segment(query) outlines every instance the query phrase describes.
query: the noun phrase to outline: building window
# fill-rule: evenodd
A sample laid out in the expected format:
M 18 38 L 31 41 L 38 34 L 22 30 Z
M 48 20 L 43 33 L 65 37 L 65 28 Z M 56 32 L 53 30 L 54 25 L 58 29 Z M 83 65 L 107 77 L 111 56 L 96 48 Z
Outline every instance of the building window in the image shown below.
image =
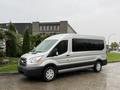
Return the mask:
M 43 30 L 45 31 L 46 30 L 46 26 L 43 26 Z
M 46 26 L 46 30 L 49 31 L 49 26 Z
M 56 31 L 56 26 L 54 26 L 53 30 Z
M 9 25 L 10 24 L 6 24 L 7 28 Z
M 53 30 L 53 26 L 50 26 L 50 30 L 52 31 Z
M 42 26 L 40 26 L 40 31 L 42 31 Z
M 57 26 L 57 31 L 59 31 L 59 27 L 60 28 L 58 24 Z

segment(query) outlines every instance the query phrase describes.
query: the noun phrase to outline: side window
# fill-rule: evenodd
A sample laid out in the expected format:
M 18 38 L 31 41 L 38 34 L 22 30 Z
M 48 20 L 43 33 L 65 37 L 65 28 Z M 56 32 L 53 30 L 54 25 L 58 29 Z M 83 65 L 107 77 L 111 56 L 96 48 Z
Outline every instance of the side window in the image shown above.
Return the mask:
M 103 50 L 104 48 L 104 41 L 102 40 L 86 39 L 72 39 L 72 50 L 73 52 L 82 51 L 90 51 L 99 50 Z
M 53 56 L 57 56 L 65 53 L 66 51 L 67 53 L 68 45 L 68 40 L 64 40 L 60 42 L 59 42 L 57 46 L 56 44 L 56 47 L 52 50 L 48 56 L 49 57 Z

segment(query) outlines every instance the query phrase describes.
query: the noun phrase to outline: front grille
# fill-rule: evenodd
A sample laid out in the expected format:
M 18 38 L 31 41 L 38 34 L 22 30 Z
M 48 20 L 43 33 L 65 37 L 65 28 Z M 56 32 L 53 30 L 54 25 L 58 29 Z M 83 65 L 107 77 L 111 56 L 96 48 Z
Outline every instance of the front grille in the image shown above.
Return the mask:
M 25 66 L 26 66 L 26 58 L 20 58 L 20 65 Z

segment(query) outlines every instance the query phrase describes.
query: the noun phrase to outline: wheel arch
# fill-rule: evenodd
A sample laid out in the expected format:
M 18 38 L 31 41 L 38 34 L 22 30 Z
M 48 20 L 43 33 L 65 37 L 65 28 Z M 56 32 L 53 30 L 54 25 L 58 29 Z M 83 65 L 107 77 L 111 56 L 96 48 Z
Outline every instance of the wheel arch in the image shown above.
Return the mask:
M 46 64 L 44 68 L 50 66 L 55 67 L 53 68 L 58 68 L 56 67 L 58 66 L 53 63 L 48 63 L 50 64 Z
M 52 67 L 55 68 L 56 72 L 57 73 L 58 73 L 58 69 L 57 65 L 53 63 L 48 63 L 50 64 L 46 64 L 43 69 L 43 70 L 48 67 Z
M 96 62 L 101 62 L 102 66 L 103 64 L 103 63 L 102 59 L 97 59 Z

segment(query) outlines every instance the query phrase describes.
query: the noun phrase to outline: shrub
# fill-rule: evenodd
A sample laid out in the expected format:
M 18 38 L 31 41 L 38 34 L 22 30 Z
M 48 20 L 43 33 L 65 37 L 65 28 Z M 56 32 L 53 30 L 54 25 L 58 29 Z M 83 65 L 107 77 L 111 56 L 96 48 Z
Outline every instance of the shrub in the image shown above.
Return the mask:
M 24 35 L 23 42 L 22 50 L 23 54 L 29 52 L 31 48 L 30 45 L 31 47 L 30 43 L 31 45 L 30 36 L 29 28 L 26 28 Z
M 12 40 L 7 40 L 6 45 L 6 55 L 10 57 L 16 57 L 17 52 L 16 41 L 15 39 L 10 39 Z
M 3 50 L 0 49 L 0 57 L 4 57 L 5 56 L 5 52 L 4 54 Z

